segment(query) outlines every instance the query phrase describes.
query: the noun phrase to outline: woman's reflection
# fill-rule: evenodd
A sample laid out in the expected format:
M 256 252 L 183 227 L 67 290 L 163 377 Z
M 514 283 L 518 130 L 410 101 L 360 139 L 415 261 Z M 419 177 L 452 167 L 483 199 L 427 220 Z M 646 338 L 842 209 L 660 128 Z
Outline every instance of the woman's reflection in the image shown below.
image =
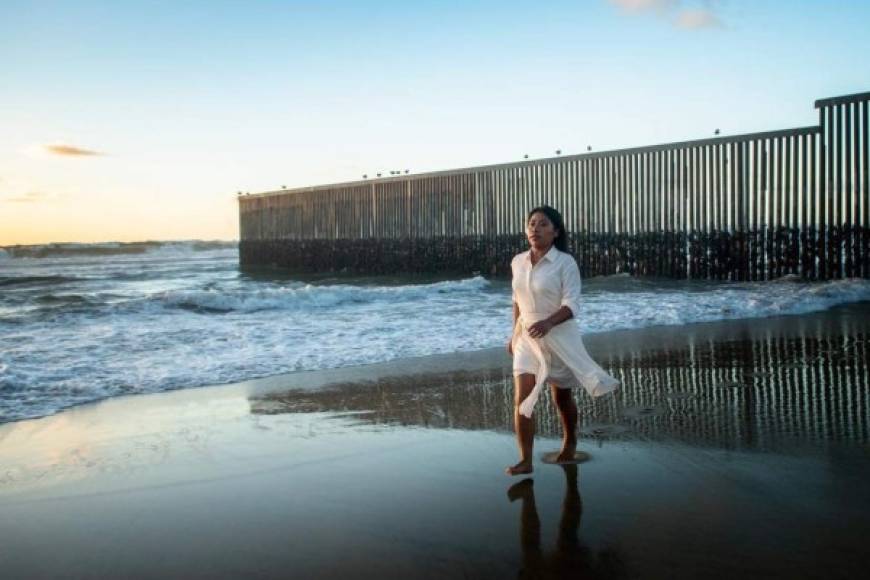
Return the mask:
M 533 479 L 527 478 L 511 486 L 508 491 L 508 497 L 511 502 L 521 500 L 520 537 L 523 563 L 519 573 L 519 578 L 576 578 L 580 577 L 613 578 L 619 577 L 621 566 L 616 554 L 609 550 L 602 551 L 596 556 L 585 546 L 579 542 L 579 528 L 582 512 L 582 504 L 578 484 L 578 466 L 574 464 L 560 465 L 565 475 L 566 485 L 556 547 L 552 553 L 545 554 L 541 547 L 541 525 L 536 506 Z

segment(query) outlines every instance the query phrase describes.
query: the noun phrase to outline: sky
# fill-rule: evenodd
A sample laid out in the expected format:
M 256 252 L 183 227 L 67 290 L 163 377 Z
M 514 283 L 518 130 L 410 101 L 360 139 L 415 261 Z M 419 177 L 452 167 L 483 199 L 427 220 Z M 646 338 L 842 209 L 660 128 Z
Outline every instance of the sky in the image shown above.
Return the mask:
M 363 175 L 407 169 L 414 173 L 553 156 L 556 149 L 572 154 L 711 137 L 797 127 L 817 124 L 816 99 L 870 90 L 870 2 L 857 0 L 583 0 L 552 2 L 238 1 L 0 1 L 0 244 L 239 238 L 236 194 L 357 180 Z

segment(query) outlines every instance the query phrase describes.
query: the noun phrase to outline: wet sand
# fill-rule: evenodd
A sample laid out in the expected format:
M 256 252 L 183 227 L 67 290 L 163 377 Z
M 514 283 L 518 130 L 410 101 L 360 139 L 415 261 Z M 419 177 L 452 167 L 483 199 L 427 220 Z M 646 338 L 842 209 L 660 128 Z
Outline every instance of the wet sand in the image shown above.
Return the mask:
M 579 466 L 551 466 L 537 460 L 532 478 L 509 478 L 501 471 L 517 456 L 511 428 L 510 362 L 501 350 L 433 357 L 331 371 L 295 374 L 232 385 L 116 399 L 72 409 L 48 418 L 0 425 L 0 575 L 4 578 L 348 578 L 572 577 L 625 578 L 862 578 L 870 562 L 864 541 L 870 531 L 870 371 L 870 304 L 856 304 L 817 314 L 609 333 L 587 337 L 588 349 L 602 365 L 625 382 L 621 393 L 594 402 L 576 390 L 581 416 L 581 446 L 592 458 Z M 536 455 L 558 448 L 559 426 L 547 399 L 538 405 Z

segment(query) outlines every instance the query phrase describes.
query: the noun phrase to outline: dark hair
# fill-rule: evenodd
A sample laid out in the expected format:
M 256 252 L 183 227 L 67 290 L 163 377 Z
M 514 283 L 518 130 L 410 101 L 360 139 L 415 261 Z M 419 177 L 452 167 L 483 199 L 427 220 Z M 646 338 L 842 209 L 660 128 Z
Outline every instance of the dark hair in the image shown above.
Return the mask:
M 567 232 L 565 228 L 563 219 L 558 210 L 550 206 L 545 205 L 534 208 L 527 215 L 526 223 L 536 213 L 543 213 L 559 232 L 553 242 L 555 247 L 562 252 L 569 253 L 568 249 Z

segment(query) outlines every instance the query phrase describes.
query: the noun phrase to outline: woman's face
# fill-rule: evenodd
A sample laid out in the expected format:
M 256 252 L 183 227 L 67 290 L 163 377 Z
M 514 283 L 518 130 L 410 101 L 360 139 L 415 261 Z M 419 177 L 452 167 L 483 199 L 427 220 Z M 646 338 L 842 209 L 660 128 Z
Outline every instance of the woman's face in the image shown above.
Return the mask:
M 558 230 L 544 213 L 540 212 L 536 212 L 529 217 L 526 227 L 526 235 L 531 246 L 537 250 L 544 250 L 549 248 L 553 243 L 558 234 Z

